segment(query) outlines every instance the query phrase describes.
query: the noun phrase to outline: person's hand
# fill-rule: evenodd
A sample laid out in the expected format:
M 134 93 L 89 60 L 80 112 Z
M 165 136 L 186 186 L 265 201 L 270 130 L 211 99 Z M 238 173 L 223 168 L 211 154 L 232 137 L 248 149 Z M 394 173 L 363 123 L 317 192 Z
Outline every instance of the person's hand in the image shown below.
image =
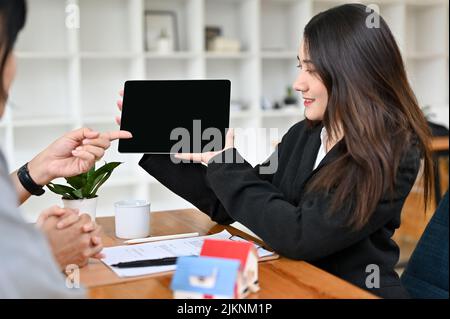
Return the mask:
M 49 217 L 53 216 L 60 217 L 60 220 L 57 225 L 56 225 L 58 229 L 62 229 L 71 225 L 79 220 L 79 209 L 62 208 L 56 205 L 55 205 L 43 211 L 38 217 L 36 223 L 36 227 L 41 228 Z
M 124 91 L 122 88 L 119 92 L 120 97 L 117 101 L 117 106 L 120 112 L 122 112 L 123 100 Z M 119 115 L 115 117 L 116 124 L 120 126 L 121 124 L 121 115 Z
M 132 137 L 131 133 L 126 131 L 116 131 L 104 133 L 95 132 L 88 128 L 80 128 L 64 135 L 50 145 L 29 162 L 28 166 L 32 179 L 39 185 L 45 185 L 54 179 L 60 177 L 71 177 L 88 171 L 97 161 L 103 157 L 105 150 L 109 148 L 112 140 L 121 139 L 127 139 Z
M 42 228 L 47 219 L 52 216 L 59 218 L 55 228 L 59 230 L 62 229 L 67 228 L 78 222 L 80 219 L 79 209 L 63 208 L 56 205 L 43 211 L 38 217 L 36 224 L 37 228 Z M 96 229 L 97 225 L 93 222 L 89 221 L 82 228 L 83 232 L 89 233 Z M 101 244 L 101 238 L 93 238 L 92 244 L 95 245 Z M 104 257 L 102 253 L 99 253 L 91 257 L 95 258 L 100 259 Z
M 73 218 L 70 220 L 68 216 L 77 216 L 79 215 L 68 209 L 64 209 L 54 206 L 45 212 L 47 218 L 43 218 L 40 228 L 46 236 L 50 245 L 54 256 L 62 270 L 69 264 L 75 264 L 81 267 L 87 264 L 90 257 L 97 258 L 103 258 L 101 251 L 103 247 L 101 239 L 101 227 L 92 222 L 88 214 L 81 214 L 75 222 Z M 63 225 L 58 224 L 63 220 L 71 221 Z M 66 210 L 62 216 L 60 210 Z
M 183 153 L 175 154 L 174 157 L 178 159 L 190 161 L 199 162 L 207 165 L 210 160 L 215 156 L 230 148 L 234 148 L 234 131 L 231 127 L 227 133 L 225 142 L 225 146 L 223 150 L 214 152 L 210 151 L 211 152 L 197 153 Z

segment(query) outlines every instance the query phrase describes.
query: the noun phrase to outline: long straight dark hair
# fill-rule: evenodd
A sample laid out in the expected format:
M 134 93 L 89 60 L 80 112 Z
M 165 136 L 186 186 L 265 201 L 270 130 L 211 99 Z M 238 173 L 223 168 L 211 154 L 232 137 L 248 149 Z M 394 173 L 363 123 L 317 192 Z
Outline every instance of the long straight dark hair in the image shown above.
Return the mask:
M 0 0 L 0 99 L 5 101 L 8 95 L 5 88 L 4 89 L 3 77 L 5 70 L 5 66 L 9 55 L 13 50 L 19 31 L 24 27 L 26 18 L 26 5 L 25 0 Z
M 341 128 L 344 134 L 341 144 L 344 150 L 335 161 L 323 167 L 308 185 L 307 190 L 312 191 L 326 190 L 332 196 L 330 212 L 335 212 L 350 200 L 352 205 L 348 223 L 356 229 L 363 227 L 369 220 L 382 196 L 387 192 L 394 196 L 397 171 L 400 161 L 412 144 L 414 139 L 417 139 L 424 165 L 425 206 L 428 202 L 432 191 L 433 166 L 429 149 L 430 133 L 425 117 L 409 84 L 400 51 L 390 30 L 383 18 L 362 4 L 345 4 L 320 13 L 313 17 L 304 29 L 304 45 L 317 72 L 327 89 L 329 98 L 327 108 L 322 122 L 331 138 L 335 138 Z M 366 24 L 374 15 L 379 18 L 379 25 L 372 28 Z

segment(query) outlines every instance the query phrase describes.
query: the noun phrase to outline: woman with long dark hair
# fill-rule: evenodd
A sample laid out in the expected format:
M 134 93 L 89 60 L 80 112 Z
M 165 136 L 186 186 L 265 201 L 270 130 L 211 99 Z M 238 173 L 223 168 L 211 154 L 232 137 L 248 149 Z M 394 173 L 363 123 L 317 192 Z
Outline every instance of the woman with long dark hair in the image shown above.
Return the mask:
M 400 51 L 388 26 L 380 16 L 380 26 L 372 28 L 366 25 L 367 16 L 374 13 L 359 4 L 347 4 L 330 9 L 314 16 L 305 28 L 298 56 L 300 72 L 293 87 L 303 95 L 306 119 L 293 126 L 284 137 L 269 161 L 278 161 L 278 170 L 272 174 L 262 174 L 260 169 L 268 163 L 253 167 L 242 158 L 234 147 L 232 132 L 228 136 L 224 151 L 195 154 L 178 154 L 175 158 L 204 163 L 200 164 L 175 163 L 168 155 L 145 155 L 139 163 L 144 169 L 172 190 L 195 205 L 217 222 L 226 224 L 237 221 L 248 227 L 276 251 L 284 256 L 309 262 L 382 297 L 399 298 L 407 296 L 394 269 L 399 257 L 399 249 L 391 237 L 399 226 L 402 207 L 417 177 L 422 158 L 425 187 L 425 201 L 429 198 L 432 181 L 432 165 L 428 145 L 430 138 L 427 124 L 408 82 Z M 228 158 L 235 158 L 235 163 L 225 163 Z

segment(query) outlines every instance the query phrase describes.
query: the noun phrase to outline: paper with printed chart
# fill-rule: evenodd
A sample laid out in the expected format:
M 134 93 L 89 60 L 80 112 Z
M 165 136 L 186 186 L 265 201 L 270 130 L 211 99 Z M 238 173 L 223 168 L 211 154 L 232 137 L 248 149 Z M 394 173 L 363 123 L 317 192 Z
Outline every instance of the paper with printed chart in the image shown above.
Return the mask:
M 175 257 L 195 255 L 199 255 L 204 241 L 204 239 L 239 240 L 245 240 L 239 237 L 231 235 L 227 230 L 211 235 L 197 237 L 177 239 L 154 242 L 132 245 L 119 246 L 104 248 L 102 252 L 107 256 L 101 260 L 120 277 L 129 277 L 153 274 L 176 270 L 176 265 L 127 268 L 119 268 L 110 266 L 120 262 L 124 262 L 149 259 L 156 259 L 168 257 Z M 277 256 L 272 252 L 267 250 L 255 244 L 258 254 L 260 258 L 272 256 Z

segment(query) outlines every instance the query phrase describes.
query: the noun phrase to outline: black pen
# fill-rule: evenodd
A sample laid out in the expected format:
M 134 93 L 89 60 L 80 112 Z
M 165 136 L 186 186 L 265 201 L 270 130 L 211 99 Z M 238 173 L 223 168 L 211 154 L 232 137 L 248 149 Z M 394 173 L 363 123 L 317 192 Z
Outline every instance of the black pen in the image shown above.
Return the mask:
M 144 267 L 155 266 L 175 265 L 178 257 L 164 257 L 166 258 L 154 259 L 150 259 L 133 261 L 125 262 L 118 262 L 120 263 L 110 265 L 111 267 L 124 268 Z

